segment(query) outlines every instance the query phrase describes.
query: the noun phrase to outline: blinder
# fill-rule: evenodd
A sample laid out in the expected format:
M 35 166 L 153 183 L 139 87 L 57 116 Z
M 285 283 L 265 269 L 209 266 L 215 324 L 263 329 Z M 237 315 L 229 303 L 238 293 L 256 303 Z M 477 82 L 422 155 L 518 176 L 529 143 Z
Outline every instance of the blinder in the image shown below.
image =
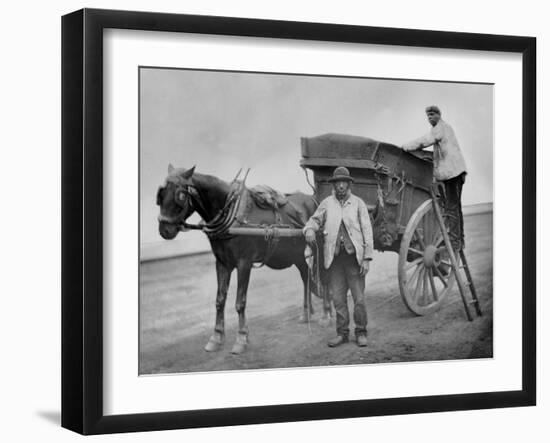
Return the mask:
M 157 192 L 156 199 L 156 204 L 157 206 L 161 206 L 163 198 L 163 196 L 165 188 L 163 187 L 159 187 Z
M 180 184 L 175 187 L 173 197 L 173 201 L 180 209 L 179 214 L 172 216 L 164 215 L 160 214 L 158 218 L 159 222 L 171 224 L 180 226 L 180 230 L 186 226 L 185 219 L 195 210 L 194 203 L 194 199 L 198 199 L 199 195 L 195 187 L 191 185 L 184 185 Z M 165 197 L 165 193 L 167 189 L 166 186 L 160 186 L 157 192 L 157 205 L 161 206 Z
M 175 203 L 179 206 L 183 208 L 184 208 L 187 202 L 189 194 L 189 187 L 178 187 L 175 192 L 174 199 Z
M 188 204 L 192 204 L 192 200 L 188 201 L 189 197 L 195 196 L 197 193 L 195 189 L 192 186 L 189 185 L 185 186 L 180 186 L 175 190 L 174 195 L 174 202 L 179 206 L 183 208 Z M 164 193 L 166 188 L 161 186 L 158 189 L 156 197 L 156 205 L 161 207 L 164 197 Z

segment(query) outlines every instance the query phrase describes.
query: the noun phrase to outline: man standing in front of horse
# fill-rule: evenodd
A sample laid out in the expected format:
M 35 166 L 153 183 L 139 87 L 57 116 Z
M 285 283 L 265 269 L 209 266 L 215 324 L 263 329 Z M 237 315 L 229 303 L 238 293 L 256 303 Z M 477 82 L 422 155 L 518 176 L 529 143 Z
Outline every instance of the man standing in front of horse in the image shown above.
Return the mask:
M 333 194 L 324 199 L 306 224 L 303 230 L 307 243 L 315 243 L 317 232 L 323 232 L 324 241 L 324 266 L 328 271 L 329 289 L 336 311 L 336 336 L 328 342 L 328 346 L 335 347 L 349 341 L 349 325 L 350 319 L 347 301 L 348 288 L 351 292 L 354 303 L 355 336 L 359 347 L 367 346 L 367 315 L 364 292 L 365 286 L 365 277 L 368 272 L 373 250 L 372 228 L 366 204 L 363 200 L 351 193 L 351 185 L 354 181 L 346 167 L 339 167 L 334 170 L 333 175 L 329 180 L 333 186 Z
M 402 146 L 403 150 L 410 151 L 433 146 L 434 178 L 443 184 L 445 189 L 445 210 L 447 215 L 450 239 L 453 248 L 456 254 L 464 248 L 464 232 L 461 199 L 462 189 L 466 175 L 466 165 L 453 128 L 441 118 L 441 110 L 436 106 L 428 106 L 425 111 L 429 122 L 432 127 L 429 133 Z

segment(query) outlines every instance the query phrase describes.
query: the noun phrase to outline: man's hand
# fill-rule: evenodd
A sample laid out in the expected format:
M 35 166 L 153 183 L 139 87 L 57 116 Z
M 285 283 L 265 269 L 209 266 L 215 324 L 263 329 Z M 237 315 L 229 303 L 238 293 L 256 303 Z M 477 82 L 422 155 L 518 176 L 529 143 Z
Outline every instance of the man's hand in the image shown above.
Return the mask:
M 360 274 L 361 276 L 365 276 L 369 271 L 370 264 L 370 260 L 363 260 L 363 261 L 360 267 Z
M 305 239 L 308 244 L 310 244 L 315 243 L 316 239 L 315 231 L 312 229 L 307 229 L 305 232 Z

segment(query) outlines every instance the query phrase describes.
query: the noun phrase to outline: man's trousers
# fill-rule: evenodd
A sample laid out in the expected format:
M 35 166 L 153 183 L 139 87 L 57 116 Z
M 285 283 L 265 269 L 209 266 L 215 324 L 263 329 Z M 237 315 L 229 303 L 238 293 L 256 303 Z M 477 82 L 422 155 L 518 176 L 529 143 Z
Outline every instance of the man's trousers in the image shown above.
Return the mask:
M 360 276 L 360 268 L 357 262 L 355 254 L 347 254 L 343 249 L 334 259 L 329 269 L 329 290 L 335 307 L 336 315 L 336 326 L 337 334 L 345 337 L 349 337 L 349 325 L 350 319 L 347 300 L 348 288 L 351 292 L 354 303 L 353 314 L 355 326 L 355 335 L 366 335 L 367 317 L 364 292 L 365 286 L 365 276 Z
M 465 179 L 466 173 L 462 173 L 456 177 L 443 181 L 445 189 L 445 211 L 447 216 L 446 220 L 449 231 L 450 240 L 455 251 L 461 250 L 464 246 L 464 227 L 461 200 L 462 189 Z

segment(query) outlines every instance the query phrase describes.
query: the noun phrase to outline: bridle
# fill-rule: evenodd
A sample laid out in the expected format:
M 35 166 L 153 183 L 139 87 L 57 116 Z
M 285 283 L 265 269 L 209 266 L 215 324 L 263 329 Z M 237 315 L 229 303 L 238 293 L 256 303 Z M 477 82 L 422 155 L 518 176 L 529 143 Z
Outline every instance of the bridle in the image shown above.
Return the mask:
M 218 212 L 211 220 L 202 222 L 198 224 L 190 224 L 185 221 L 195 210 L 201 214 L 208 214 L 198 190 L 193 184 L 177 185 L 174 196 L 174 201 L 181 209 L 180 213 L 175 217 L 171 217 L 160 214 L 157 221 L 171 224 L 177 226 L 180 231 L 184 231 L 190 229 L 201 230 L 207 234 L 210 238 L 224 238 L 228 236 L 229 229 L 236 217 L 244 186 L 245 180 L 237 181 L 237 178 L 240 174 L 240 170 L 231 184 L 231 189 L 222 208 Z M 160 187 L 157 193 L 157 205 L 161 206 L 162 200 L 162 193 L 165 187 Z
M 186 222 L 185 221 L 196 209 L 194 201 L 199 202 L 201 209 L 205 209 L 200 199 L 198 191 L 193 185 L 178 185 L 175 190 L 174 195 L 174 201 L 181 210 L 178 215 L 172 217 L 161 214 L 158 217 L 158 221 L 178 226 L 180 228 L 186 228 Z M 158 188 L 156 201 L 158 206 L 161 206 L 162 202 L 162 193 L 166 190 L 166 186 Z

